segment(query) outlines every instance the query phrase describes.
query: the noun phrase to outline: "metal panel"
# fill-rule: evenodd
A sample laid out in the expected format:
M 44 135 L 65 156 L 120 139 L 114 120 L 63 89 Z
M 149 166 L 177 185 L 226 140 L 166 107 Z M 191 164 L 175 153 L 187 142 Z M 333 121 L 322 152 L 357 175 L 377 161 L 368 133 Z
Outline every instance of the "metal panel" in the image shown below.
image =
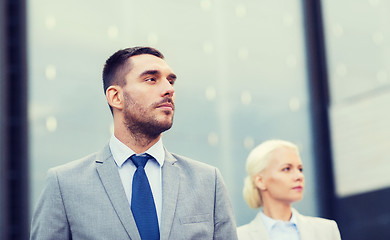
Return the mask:
M 2 19 L 1 20 L 1 59 L 2 63 L 1 76 L 1 111 L 0 115 L 1 121 L 1 210 L 1 239 L 27 239 L 29 234 L 28 181 L 27 124 L 27 99 L 26 36 L 26 14 L 25 1 L 21 0 L 10 0 L 1 2 Z

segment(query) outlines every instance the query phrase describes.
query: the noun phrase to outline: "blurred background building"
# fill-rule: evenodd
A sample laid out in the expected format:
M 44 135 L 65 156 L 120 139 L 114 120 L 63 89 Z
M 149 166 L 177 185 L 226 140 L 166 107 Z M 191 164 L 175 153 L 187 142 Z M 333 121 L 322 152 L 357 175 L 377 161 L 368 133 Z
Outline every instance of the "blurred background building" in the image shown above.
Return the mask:
M 242 196 L 246 157 L 252 148 L 265 140 L 276 138 L 292 141 L 300 147 L 306 180 L 305 197 L 294 206 L 303 214 L 336 219 L 344 240 L 390 239 L 390 159 L 388 153 L 390 146 L 390 2 L 383 0 L 282 0 L 240 0 L 236 1 L 208 0 L 184 1 L 178 0 L 156 1 L 113 0 L 109 1 L 43 0 L 0 0 L 0 7 L 0 180 L 0 239 L 27 239 L 32 212 L 43 186 L 47 170 L 51 167 L 77 159 L 102 148 L 108 141 L 112 133 L 112 119 L 103 93 L 101 75 L 103 64 L 110 55 L 119 49 L 137 45 L 145 45 L 159 48 L 165 55 L 168 63 L 179 76 L 176 85 L 176 112 L 173 128 L 164 134 L 163 140 L 168 150 L 218 167 L 225 179 L 233 205 L 238 226 L 249 222 L 257 212 L 247 206 Z

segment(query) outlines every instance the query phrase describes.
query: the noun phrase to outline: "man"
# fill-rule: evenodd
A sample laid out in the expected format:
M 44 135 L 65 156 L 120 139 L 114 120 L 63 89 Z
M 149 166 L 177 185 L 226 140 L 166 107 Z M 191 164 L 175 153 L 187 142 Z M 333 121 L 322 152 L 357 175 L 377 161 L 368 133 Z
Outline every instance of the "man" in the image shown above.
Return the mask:
M 171 128 L 175 107 L 173 86 L 176 80 L 176 76 L 164 60 L 164 56 L 156 49 L 145 47 L 136 47 L 118 51 L 107 60 L 103 72 L 103 80 L 106 97 L 114 118 L 114 133 L 108 145 L 100 152 L 70 163 L 49 170 L 46 185 L 35 210 L 32 222 L 31 239 L 74 239 L 171 239 L 237 239 L 236 228 L 231 206 L 225 186 L 220 173 L 216 168 L 169 152 L 163 147 L 161 133 Z

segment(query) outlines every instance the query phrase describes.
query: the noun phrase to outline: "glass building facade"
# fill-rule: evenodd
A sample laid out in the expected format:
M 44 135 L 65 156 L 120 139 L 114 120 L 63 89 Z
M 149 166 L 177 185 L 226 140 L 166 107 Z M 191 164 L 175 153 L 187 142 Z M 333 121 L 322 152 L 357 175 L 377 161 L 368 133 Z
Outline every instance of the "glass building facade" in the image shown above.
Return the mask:
M 313 165 L 312 143 L 306 68 L 302 10 L 300 1 L 250 1 L 236 2 L 214 1 L 195 1 L 188 3 L 177 1 L 158 2 L 154 1 L 124 1 L 118 0 L 105 2 L 87 1 L 31 1 L 29 7 L 29 38 L 30 88 L 29 103 L 32 205 L 37 199 L 48 168 L 76 159 L 102 148 L 111 136 L 112 120 L 102 89 L 101 71 L 105 60 L 118 49 L 138 45 L 154 46 L 164 52 L 168 63 L 179 76 L 175 85 L 176 95 L 176 111 L 173 128 L 164 134 L 163 140 L 168 150 L 216 166 L 220 169 L 228 187 L 239 225 L 249 222 L 256 212 L 247 206 L 242 196 L 243 181 L 245 176 L 245 161 L 250 150 L 262 141 L 273 138 L 285 139 L 297 143 L 300 147 L 305 170 L 307 185 L 304 200 L 295 206 L 307 214 L 316 215 L 315 172 Z

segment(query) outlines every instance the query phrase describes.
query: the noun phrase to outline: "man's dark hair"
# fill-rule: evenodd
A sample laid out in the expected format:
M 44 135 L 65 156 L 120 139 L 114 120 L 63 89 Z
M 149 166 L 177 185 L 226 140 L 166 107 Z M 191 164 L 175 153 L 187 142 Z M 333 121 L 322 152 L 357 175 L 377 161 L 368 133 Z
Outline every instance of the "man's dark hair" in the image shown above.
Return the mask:
M 149 47 L 131 47 L 133 48 L 128 48 L 120 50 L 116 52 L 106 60 L 103 70 L 103 80 L 104 94 L 110 85 L 118 85 L 122 87 L 126 85 L 124 70 L 130 71 L 131 68 L 125 64 L 130 57 L 138 55 L 147 54 L 153 55 L 162 59 L 164 59 L 164 55 L 156 49 Z M 111 105 L 110 107 L 111 111 L 112 111 Z

